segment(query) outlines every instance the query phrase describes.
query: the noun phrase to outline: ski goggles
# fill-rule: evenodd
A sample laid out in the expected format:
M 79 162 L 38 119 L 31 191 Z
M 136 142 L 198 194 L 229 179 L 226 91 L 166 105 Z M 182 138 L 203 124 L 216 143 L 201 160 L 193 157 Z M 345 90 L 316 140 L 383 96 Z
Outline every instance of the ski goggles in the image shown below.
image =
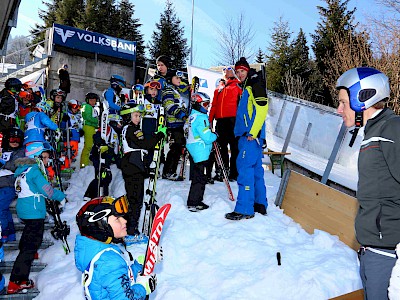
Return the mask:
M 10 143 L 21 143 L 21 138 L 17 137 L 10 137 L 9 140 Z
M 69 107 L 72 109 L 79 109 L 82 107 L 78 104 L 69 104 Z
M 228 71 L 234 71 L 234 68 L 230 66 L 226 67 L 225 66 L 222 70 L 223 72 Z
M 22 99 L 26 99 L 30 101 L 34 100 L 34 97 L 32 93 L 26 91 L 23 91 L 19 92 L 19 97 Z
M 154 88 L 160 90 L 161 88 L 161 83 L 157 81 L 153 81 L 149 82 L 145 85 L 151 88 Z
M 115 199 L 114 198 L 110 196 L 106 196 L 102 198 L 101 203 L 105 203 L 110 204 L 113 208 L 114 213 L 120 214 L 124 214 L 128 213 L 128 209 L 129 205 L 127 199 L 128 198 L 124 195 L 120 197 Z
M 183 71 L 178 71 L 180 70 L 176 71 L 176 76 L 181 77 L 183 77 L 184 73 Z

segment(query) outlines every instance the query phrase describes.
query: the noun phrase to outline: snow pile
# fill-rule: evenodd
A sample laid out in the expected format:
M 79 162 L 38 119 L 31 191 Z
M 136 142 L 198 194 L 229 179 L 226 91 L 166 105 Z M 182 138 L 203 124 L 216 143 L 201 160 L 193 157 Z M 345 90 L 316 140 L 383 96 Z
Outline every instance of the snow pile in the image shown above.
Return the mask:
M 210 205 L 210 209 L 194 213 L 187 210 L 185 205 L 190 185 L 189 181 L 175 182 L 159 179 L 157 186 L 157 197 L 159 204 L 171 203 L 172 207 L 164 227 L 163 236 L 161 241 L 164 251 L 164 261 L 156 266 L 158 285 L 156 291 L 151 295 L 150 299 L 191 299 L 328 299 L 361 288 L 361 283 L 359 278 L 356 252 L 339 241 L 337 237 L 318 230 L 311 236 L 290 218 L 284 215 L 282 210 L 274 206 L 273 202 L 281 179 L 266 170 L 265 177 L 269 201 L 268 216 L 257 215 L 253 219 L 238 221 L 229 221 L 224 218 L 224 214 L 233 210 L 234 202 L 229 201 L 224 184 L 219 182 L 213 185 L 207 185 L 204 202 Z M 31 277 L 36 280 L 40 293 L 38 300 L 63 299 L 84 300 L 83 291 L 80 284 L 81 274 L 74 266 L 74 254 L 64 255 L 60 241 L 56 241 L 53 247 L 39 252 L 41 262 L 47 263 L 47 267 L 36 276 Z M 67 193 L 69 201 L 62 216 L 71 226 L 71 233 L 68 239 L 72 252 L 78 230 L 75 221 L 75 215 L 83 203 L 82 198 L 87 186 L 94 176 L 93 166 L 73 173 Z M 111 191 L 116 197 L 125 192 L 123 179 L 119 170 L 113 165 L 113 181 L 111 185 Z M 278 266 L 276 253 L 280 251 L 282 264 Z M 144 246 L 138 247 L 137 254 L 145 250 Z M 231 186 L 237 196 L 237 184 Z

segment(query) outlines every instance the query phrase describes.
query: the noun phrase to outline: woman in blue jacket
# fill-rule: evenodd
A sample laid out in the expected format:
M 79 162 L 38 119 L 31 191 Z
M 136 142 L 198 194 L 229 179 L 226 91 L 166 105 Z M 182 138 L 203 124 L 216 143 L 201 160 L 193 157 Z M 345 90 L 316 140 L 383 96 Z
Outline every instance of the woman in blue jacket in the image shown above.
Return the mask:
M 84 279 L 83 284 L 85 295 L 87 299 L 96 300 L 133 300 L 131 299 L 140 300 L 144 299 L 156 288 L 156 279 L 155 275 L 143 276 L 140 275 L 143 266 L 138 261 L 130 262 L 126 261 L 121 250 L 117 244 L 123 242 L 123 238 L 127 235 L 127 222 L 123 216 L 128 213 L 128 203 L 125 196 L 115 199 L 109 196 L 105 196 L 90 200 L 80 209 L 76 216 L 76 220 L 80 231 L 76 238 L 75 249 L 75 262 L 76 266 L 82 273 Z M 143 263 L 144 257 L 141 258 Z
M 207 114 L 210 101 L 209 95 L 199 92 L 193 94 L 191 98 L 192 104 L 192 110 L 189 119 L 189 131 L 186 147 L 195 162 L 192 175 L 192 181 L 188 197 L 187 204 L 189 210 L 194 212 L 206 209 L 209 207 L 207 204 L 203 203 L 203 199 L 207 177 L 205 173 L 205 169 L 208 163 L 209 156 L 212 148 L 212 143 L 216 140 L 217 136 L 210 130 L 210 126 Z
M 34 282 L 29 277 L 31 267 L 35 254 L 42 242 L 44 230 L 44 221 L 46 214 L 46 198 L 50 200 L 61 202 L 65 197 L 65 193 L 53 188 L 44 175 L 35 159 L 27 157 L 17 159 L 15 163 L 17 167 L 15 174 L 16 179 L 15 186 L 18 196 L 16 208 L 18 217 L 22 220 L 25 225 L 22 234 L 19 245 L 20 252 L 15 260 L 8 287 L 7 293 L 12 294 L 17 293 L 24 289 L 34 288 Z M 49 151 L 44 151 L 39 154 L 39 159 L 46 165 L 50 157 Z

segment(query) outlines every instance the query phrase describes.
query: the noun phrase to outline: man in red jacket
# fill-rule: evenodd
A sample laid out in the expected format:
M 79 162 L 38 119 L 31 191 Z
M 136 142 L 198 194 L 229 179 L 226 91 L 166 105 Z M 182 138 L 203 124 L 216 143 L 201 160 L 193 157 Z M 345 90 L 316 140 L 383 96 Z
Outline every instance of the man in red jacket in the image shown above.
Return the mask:
M 238 144 L 233 132 L 235 124 L 237 107 L 239 99 L 242 93 L 242 89 L 239 85 L 240 81 L 235 77 L 234 68 L 229 66 L 222 69 L 225 81 L 225 86 L 221 85 L 215 90 L 209 117 L 210 125 L 216 118 L 216 132 L 218 136 L 217 142 L 219 143 L 221 149 L 220 150 L 223 162 L 226 169 L 229 170 L 229 181 L 236 181 L 238 174 L 236 166 L 236 160 L 238 153 Z M 217 169 L 217 174 L 214 179 L 222 182 L 222 173 Z M 228 143 L 231 153 L 230 160 L 228 153 Z

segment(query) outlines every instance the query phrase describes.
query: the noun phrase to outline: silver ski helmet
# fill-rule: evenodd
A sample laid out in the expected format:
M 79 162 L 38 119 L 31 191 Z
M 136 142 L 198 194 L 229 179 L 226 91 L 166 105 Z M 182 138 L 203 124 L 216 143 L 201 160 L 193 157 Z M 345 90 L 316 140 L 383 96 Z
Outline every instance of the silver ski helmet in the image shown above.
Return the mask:
M 128 202 L 125 195 L 118 198 L 114 198 L 110 196 L 106 196 L 95 198 L 87 202 L 78 212 L 76 216 L 76 221 L 81 234 L 85 236 L 108 244 L 112 242 L 118 243 L 123 241 L 115 238 L 113 230 L 108 221 L 109 216 L 113 215 L 119 217 L 123 216 L 128 213 Z
M 342 74 L 337 81 L 336 89 L 347 89 L 349 96 L 351 109 L 357 112 L 362 112 L 375 104 L 390 97 L 390 89 L 388 77 L 385 74 L 378 70 L 370 67 L 360 67 L 351 69 Z
M 202 92 L 197 92 L 192 94 L 191 99 L 192 104 L 192 108 L 202 113 L 208 114 L 208 109 L 210 102 L 210 98 L 206 93 Z

